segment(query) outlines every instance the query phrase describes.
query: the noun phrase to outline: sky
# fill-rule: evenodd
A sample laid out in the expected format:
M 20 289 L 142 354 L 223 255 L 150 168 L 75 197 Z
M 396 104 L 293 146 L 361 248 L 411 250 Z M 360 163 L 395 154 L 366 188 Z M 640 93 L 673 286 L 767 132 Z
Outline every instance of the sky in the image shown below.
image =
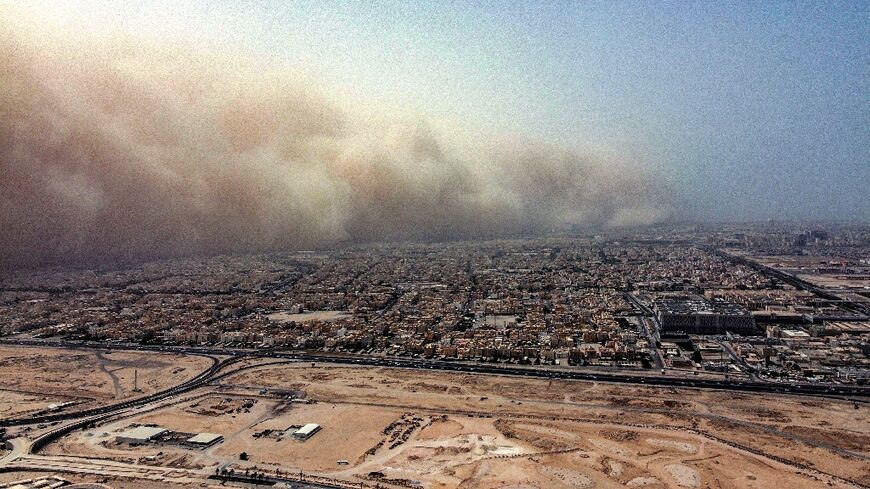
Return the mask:
M 189 3 L 180 18 L 205 31 L 220 30 L 229 41 L 261 48 L 324 81 L 350 99 L 407 109 L 448 128 L 460 124 L 473 130 L 520 135 L 657 166 L 679 188 L 680 212 L 685 218 L 731 220 L 778 218 L 870 219 L 870 197 L 864 189 L 870 180 L 870 2 L 519 2 L 485 2 L 311 2 Z
M 0 265 L 19 265 L 327 245 L 348 241 L 469 238 L 546 232 L 557 229 L 637 226 L 672 221 L 741 221 L 773 218 L 870 221 L 870 107 L 868 97 L 870 2 L 350 2 L 237 1 L 143 2 L 0 0 L 0 64 L 7 68 L 0 74 L 0 222 L 9 232 L 0 238 Z

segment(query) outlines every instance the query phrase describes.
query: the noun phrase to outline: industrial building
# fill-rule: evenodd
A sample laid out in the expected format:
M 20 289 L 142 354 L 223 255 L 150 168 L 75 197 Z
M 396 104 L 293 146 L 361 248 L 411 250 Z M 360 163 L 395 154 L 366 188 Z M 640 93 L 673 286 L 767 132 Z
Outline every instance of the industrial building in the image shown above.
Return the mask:
M 293 437 L 300 440 L 306 440 L 310 438 L 321 429 L 320 425 L 312 423 L 308 423 L 297 430 L 293 433 Z
M 140 445 L 145 444 L 168 431 L 167 429 L 160 427 L 139 426 L 128 430 L 122 433 L 116 437 L 116 441 L 120 443 L 125 443 L 131 445 Z
M 657 316 L 662 333 L 677 332 L 704 335 L 720 335 L 729 332 L 745 335 L 757 335 L 758 331 L 754 316 L 741 305 L 723 301 L 709 301 L 703 298 L 691 296 L 692 297 L 675 297 L 661 298 L 655 301 L 653 309 Z
M 200 448 L 205 448 L 217 444 L 223 440 L 223 436 L 219 434 L 209 433 L 200 433 L 186 440 L 186 442 L 192 445 L 196 446 Z

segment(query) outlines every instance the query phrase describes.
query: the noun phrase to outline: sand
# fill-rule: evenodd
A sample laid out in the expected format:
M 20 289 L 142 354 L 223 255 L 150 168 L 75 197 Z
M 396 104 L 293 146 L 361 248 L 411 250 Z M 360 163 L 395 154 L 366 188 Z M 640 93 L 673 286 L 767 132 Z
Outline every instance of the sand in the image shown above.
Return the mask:
M 664 488 L 858 487 L 868 482 L 867 444 L 870 428 L 865 411 L 843 401 L 578 382 L 564 382 L 396 369 L 296 364 L 263 367 L 236 374 L 147 412 L 139 413 L 68 435 L 47 448 L 47 453 L 66 453 L 133 461 L 155 456 L 155 463 L 213 470 L 224 464 L 268 470 L 299 471 L 342 481 L 378 483 L 385 487 L 460 488 Z M 115 435 L 133 423 L 152 423 L 177 431 L 222 433 L 224 442 L 203 451 L 170 446 L 126 447 L 111 443 Z M 303 390 L 309 403 L 291 403 L 277 395 L 260 393 L 262 387 Z M 285 431 L 312 421 L 323 428 L 307 441 L 294 440 Z M 249 461 L 238 459 L 242 451 L 248 453 Z M 273 435 L 255 437 L 271 429 Z
M 142 396 L 179 384 L 195 376 L 212 364 L 211 360 L 205 357 L 147 352 L 112 352 L 102 351 L 0 346 L 0 417 L 4 418 L 39 412 L 48 408 L 50 404 L 72 403 L 63 409 L 67 412 L 94 407 L 118 400 Z

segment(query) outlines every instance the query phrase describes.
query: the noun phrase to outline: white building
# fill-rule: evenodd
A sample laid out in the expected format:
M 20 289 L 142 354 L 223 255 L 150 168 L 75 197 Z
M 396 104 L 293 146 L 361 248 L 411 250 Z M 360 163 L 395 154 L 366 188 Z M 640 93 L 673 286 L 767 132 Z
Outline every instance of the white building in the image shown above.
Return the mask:
M 126 443 L 132 445 L 139 445 L 147 443 L 157 437 L 167 432 L 167 429 L 160 427 L 139 426 L 135 428 L 129 429 L 116 437 L 116 441 L 120 443 Z
M 217 443 L 223 440 L 223 436 L 219 434 L 209 433 L 200 433 L 192 437 L 187 440 L 186 439 L 187 443 L 201 447 L 208 447 Z
M 296 430 L 293 434 L 294 437 L 301 440 L 306 440 L 308 439 L 321 429 L 320 425 L 312 423 L 309 423 Z

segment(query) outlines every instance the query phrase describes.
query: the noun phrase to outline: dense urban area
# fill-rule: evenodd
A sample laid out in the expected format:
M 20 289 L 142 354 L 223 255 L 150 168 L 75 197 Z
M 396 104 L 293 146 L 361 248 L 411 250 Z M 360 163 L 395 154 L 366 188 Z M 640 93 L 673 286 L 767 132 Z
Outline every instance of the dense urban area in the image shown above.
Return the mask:
M 375 245 L 332 250 L 150 262 L 130 269 L 22 272 L 4 276 L 0 286 L 0 327 L 5 338 L 124 343 L 306 350 L 523 364 L 715 372 L 772 379 L 864 384 L 870 376 L 870 229 L 841 226 L 788 226 L 769 224 L 710 230 L 701 227 L 663 229 L 638 235 L 612 235 L 459 243 Z
M 862 488 L 870 486 L 870 422 L 866 416 L 870 386 L 870 227 L 827 224 L 802 225 L 769 222 L 752 225 L 659 227 L 638 232 L 467 242 L 355 245 L 322 250 L 175 259 L 99 269 L 20 270 L 2 274 L 0 292 L 0 488 L 107 488 L 278 487 L 312 489 L 581 488 Z

